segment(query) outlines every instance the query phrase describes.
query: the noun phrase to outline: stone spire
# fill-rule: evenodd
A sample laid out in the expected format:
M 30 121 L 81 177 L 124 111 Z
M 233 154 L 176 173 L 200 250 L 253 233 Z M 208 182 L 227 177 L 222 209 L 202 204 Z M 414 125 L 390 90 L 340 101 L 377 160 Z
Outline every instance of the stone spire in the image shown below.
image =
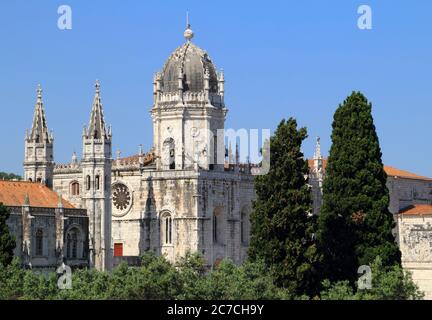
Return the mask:
M 107 128 L 104 121 L 103 110 L 100 95 L 100 83 L 97 81 L 95 86 L 96 90 L 91 113 L 89 125 L 84 131 L 83 138 L 83 150 L 80 164 L 82 171 L 82 179 L 85 185 L 85 191 L 82 195 L 83 206 L 87 209 L 87 214 L 89 217 L 89 233 L 90 267 L 94 267 L 100 271 L 111 270 L 112 266 L 111 233 L 112 205 L 111 207 L 111 182 L 112 150 L 111 140 L 112 138 L 111 128 Z
M 92 138 L 97 139 L 108 138 L 108 132 L 107 132 L 104 120 L 103 111 L 100 94 L 100 84 L 97 79 L 95 86 L 95 96 L 93 102 L 92 110 L 89 124 L 87 132 L 87 137 L 88 139 Z
M 71 163 L 75 165 L 78 164 L 78 160 L 75 150 L 72 155 Z
M 42 97 L 42 90 L 40 85 L 38 85 L 37 94 L 37 99 L 35 107 L 32 125 L 29 138 L 33 141 L 37 143 L 47 142 L 51 144 L 51 136 L 48 129 L 45 114 L 43 102 Z
M 313 206 L 313 212 L 316 216 L 319 214 L 322 202 L 322 189 L 325 172 L 324 171 L 323 162 L 323 158 L 321 152 L 320 138 L 317 136 L 315 150 L 313 158 L 313 168 L 311 168 L 309 175 L 309 182 L 312 188 Z
M 53 151 L 53 145 L 54 139 L 52 134 L 48 130 L 43 101 L 42 98 L 42 90 L 39 84 L 37 91 L 37 99 L 35 107 L 32 125 L 30 132 L 26 131 L 25 145 L 24 170 L 24 179 L 27 181 L 39 182 L 51 188 L 52 186 L 54 162 Z
M 26 193 L 24 201 L 24 205 L 27 206 L 29 206 L 30 205 L 30 201 L 28 193 Z
M 228 156 L 228 160 L 229 164 L 234 164 L 234 157 L 232 149 L 231 142 L 229 143 Z
M 317 137 L 316 140 L 316 144 L 314 156 L 314 159 L 322 159 L 321 150 L 320 141 L 320 137 Z
M 240 163 L 240 156 L 239 149 L 239 145 L 240 144 L 236 143 L 236 152 L 235 156 L 236 164 L 239 165 Z

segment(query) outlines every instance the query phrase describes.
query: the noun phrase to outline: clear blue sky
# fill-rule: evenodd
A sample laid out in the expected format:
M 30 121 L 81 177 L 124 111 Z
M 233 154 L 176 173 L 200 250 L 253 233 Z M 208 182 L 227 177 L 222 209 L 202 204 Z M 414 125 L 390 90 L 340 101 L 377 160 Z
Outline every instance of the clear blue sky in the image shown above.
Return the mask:
M 148 150 L 152 144 L 152 126 L 149 110 L 152 103 L 152 78 L 154 72 L 160 70 L 171 52 L 182 43 L 185 24 L 185 11 L 189 11 L 196 44 L 207 50 L 218 68 L 224 68 L 226 77 L 226 100 L 229 110 L 226 126 L 232 128 L 275 128 L 281 118 L 296 117 L 300 125 L 308 127 L 309 137 L 304 146 L 305 156 L 312 156 L 316 136 L 321 136 L 323 153 L 329 151 L 332 116 L 337 106 L 353 90 L 361 90 L 373 103 L 373 112 L 385 163 L 420 174 L 432 176 L 432 155 L 430 122 L 432 117 L 431 83 L 432 79 L 432 0 L 403 1 L 391 0 L 369 1 L 334 0 L 330 1 L 142 1 L 136 0 L 108 1 L 45 0 L 41 1 L 1 0 L 0 5 L 0 102 L 2 120 L 0 126 L 0 170 L 22 174 L 24 129 L 30 128 L 38 83 L 43 86 L 48 125 L 55 131 L 55 160 L 59 163 L 68 162 L 74 149 L 80 154 L 82 125 L 88 122 L 96 78 L 101 81 L 106 121 L 113 126 L 114 150 L 121 149 L 123 156 L 136 153 L 141 142 Z M 73 15 L 73 30 L 62 31 L 57 28 L 57 8 L 63 4 L 71 5 Z M 373 30 L 357 29 L 357 8 L 362 4 L 370 4 L 373 15 Z

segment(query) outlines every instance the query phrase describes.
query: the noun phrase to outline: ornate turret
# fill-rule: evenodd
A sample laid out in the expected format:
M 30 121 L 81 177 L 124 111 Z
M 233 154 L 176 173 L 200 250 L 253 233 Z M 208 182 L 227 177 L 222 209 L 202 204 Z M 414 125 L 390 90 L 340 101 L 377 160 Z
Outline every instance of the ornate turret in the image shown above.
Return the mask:
M 318 136 L 316 140 L 316 145 L 314 155 L 312 161 L 312 167 L 310 168 L 309 179 L 309 183 L 312 189 L 313 205 L 313 214 L 319 214 L 322 201 L 322 189 L 324 177 L 323 156 L 322 158 L 321 151 L 320 139 Z
M 37 96 L 32 125 L 30 132 L 26 130 L 25 145 L 24 176 L 25 180 L 39 182 L 49 187 L 52 187 L 53 170 L 54 166 L 53 155 L 53 145 L 54 139 L 52 133 L 49 132 L 47 124 L 42 96 L 42 90 L 39 84 L 37 91 Z
M 223 163 L 216 164 L 218 150 L 224 150 L 223 146 L 219 147 L 217 143 L 218 137 L 218 129 L 223 129 L 227 110 L 224 103 L 224 78 L 223 73 L 218 74 L 215 66 L 207 53 L 192 42 L 194 35 L 188 20 L 184 35 L 186 42 L 175 50 L 167 60 L 161 72 L 155 74 L 153 84 L 154 105 L 151 111 L 154 127 L 154 147 L 157 158 L 156 165 L 158 169 L 170 170 L 177 169 L 188 169 L 223 170 Z
M 86 133 L 87 139 L 109 139 L 111 138 L 107 129 L 106 128 L 104 120 L 103 111 L 100 94 L 100 85 L 99 81 L 96 81 L 95 88 L 95 96 L 93 101 L 93 105 L 91 114 L 88 129 L 87 127 Z
M 90 258 L 90 265 L 100 270 L 110 270 L 112 266 L 111 229 L 111 170 L 112 156 L 111 139 L 112 137 L 111 130 L 106 128 L 100 94 L 100 85 L 97 80 L 95 87 L 96 87 L 89 124 L 83 131 L 83 155 L 81 163 L 84 185 L 83 199 L 90 222 L 89 226 Z

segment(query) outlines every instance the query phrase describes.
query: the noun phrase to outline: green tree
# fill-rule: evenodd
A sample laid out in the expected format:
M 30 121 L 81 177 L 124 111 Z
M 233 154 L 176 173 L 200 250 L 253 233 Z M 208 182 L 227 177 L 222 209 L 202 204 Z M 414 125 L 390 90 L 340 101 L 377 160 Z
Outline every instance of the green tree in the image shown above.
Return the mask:
M 270 141 L 270 169 L 268 174 L 257 176 L 255 180 L 255 186 L 257 198 L 253 205 L 254 209 L 251 215 L 251 237 L 249 255 L 251 261 L 263 260 L 275 279 L 278 286 L 286 288 L 293 295 L 299 296 L 304 294 L 313 295 L 317 293 L 316 268 L 319 257 L 314 239 L 314 233 L 316 229 L 316 219 L 310 214 L 312 201 L 310 189 L 307 183 L 308 165 L 303 156 L 301 149 L 302 142 L 307 136 L 306 128 L 297 129 L 297 121 L 291 117 L 288 121 L 282 120 Z
M 23 280 L 27 270 L 22 269 L 19 262 L 18 258 L 14 258 L 11 264 L 6 265 L 0 264 L 0 300 L 15 300 L 20 299 L 23 295 Z
M 372 275 L 372 287 L 369 289 L 358 289 L 355 291 L 348 281 L 342 281 L 332 284 L 327 280 L 324 281 L 324 289 L 321 295 L 321 299 L 326 300 L 419 300 L 424 297 L 424 293 L 420 291 L 418 287 L 413 281 L 410 273 L 402 269 L 399 265 L 395 265 L 390 268 L 384 268 L 380 257 L 377 257 L 371 265 Z
M 14 237 L 11 234 L 9 228 L 7 224 L 7 219 L 9 218 L 10 214 L 9 210 L 0 202 L 0 264 L 6 265 L 11 263 L 13 256 L 13 251 L 16 245 Z
M 388 209 L 389 201 L 389 194 L 386 185 L 386 176 L 381 158 L 381 152 L 371 112 L 372 106 L 360 92 L 354 92 L 337 109 L 334 116 L 332 136 L 332 143 L 326 171 L 327 175 L 323 185 L 323 203 L 319 217 L 319 226 L 318 237 L 320 248 L 324 258 L 322 271 L 323 279 L 327 278 L 332 281 L 347 280 L 353 285 L 357 275 L 357 270 L 360 265 L 369 265 L 377 256 L 381 257 L 384 267 L 400 264 L 400 252 L 393 235 L 394 219 Z
M 262 261 L 253 262 L 247 261 L 242 266 L 237 266 L 231 261 L 227 259 L 222 260 L 218 267 L 211 271 L 206 272 L 203 257 L 197 253 L 185 255 L 177 265 L 182 280 L 182 287 L 176 299 L 197 300 L 249 300 L 272 299 L 286 299 L 290 297 L 287 291 L 276 286 L 273 277 L 269 274 L 268 269 Z
M 21 180 L 21 177 L 18 175 L 11 173 L 0 172 L 0 180 Z

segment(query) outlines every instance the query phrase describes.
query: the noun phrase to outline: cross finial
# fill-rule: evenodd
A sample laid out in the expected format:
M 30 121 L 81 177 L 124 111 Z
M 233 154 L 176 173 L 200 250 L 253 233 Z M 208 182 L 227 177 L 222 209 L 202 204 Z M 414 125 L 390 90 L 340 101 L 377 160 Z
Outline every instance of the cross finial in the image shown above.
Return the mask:
M 41 99 L 42 97 L 42 89 L 40 84 L 38 84 L 37 91 L 37 95 L 38 99 Z
M 189 20 L 189 12 L 187 12 L 186 17 L 186 22 L 187 24 L 186 29 L 184 33 L 184 37 L 188 40 L 186 41 L 191 41 L 194 35 L 193 30 L 192 32 Z
M 96 89 L 96 93 L 99 94 L 100 92 L 100 84 L 99 80 L 96 80 L 95 87 Z

